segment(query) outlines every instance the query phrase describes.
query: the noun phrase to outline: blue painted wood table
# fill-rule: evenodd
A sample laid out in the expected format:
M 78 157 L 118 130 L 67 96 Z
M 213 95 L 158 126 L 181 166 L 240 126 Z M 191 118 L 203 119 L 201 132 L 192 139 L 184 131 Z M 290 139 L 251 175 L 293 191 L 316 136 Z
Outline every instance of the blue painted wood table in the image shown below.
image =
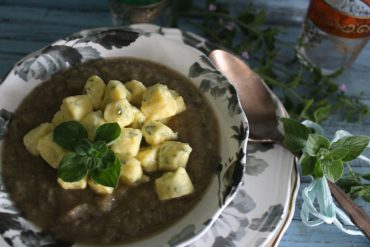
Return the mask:
M 107 2 L 103 0 L 66 0 L 60 1 L 38 0 L 0 0 L 0 78 L 4 76 L 19 59 L 31 52 L 37 50 L 58 39 L 74 32 L 84 29 L 105 26 L 111 26 L 111 18 Z M 309 228 L 302 223 L 299 217 L 302 200 L 299 193 L 296 203 L 296 210 L 291 224 L 280 242 L 280 246 L 306 247 L 311 246 L 370 246 L 370 241 L 363 237 L 346 235 L 331 225 L 324 225 L 314 228 Z M 272 26 L 280 26 L 286 30 L 283 38 L 293 43 L 297 40 L 309 0 L 285 0 L 281 1 L 265 0 L 234 0 L 230 1 L 224 0 L 224 2 L 228 2 L 233 10 L 237 11 L 252 2 L 258 8 L 268 11 L 268 23 Z M 370 44 L 368 44 L 350 69 L 345 72 L 338 80 L 338 83 L 345 83 L 348 88 L 348 94 L 356 96 L 363 92 L 360 99 L 370 107 Z M 370 134 L 370 119 L 368 118 L 356 123 L 342 122 L 334 117 L 326 122 L 324 126 L 328 134 L 332 135 L 338 129 L 344 129 L 356 134 Z M 362 172 L 370 172 L 370 167 L 359 162 L 354 164 L 355 168 Z M 370 214 L 370 205 L 361 200 L 355 201 Z M 300 187 L 306 187 L 309 182 L 308 178 L 302 177 Z M 192 1 L 198 4 L 204 1 Z M 185 25 L 183 29 L 189 29 Z

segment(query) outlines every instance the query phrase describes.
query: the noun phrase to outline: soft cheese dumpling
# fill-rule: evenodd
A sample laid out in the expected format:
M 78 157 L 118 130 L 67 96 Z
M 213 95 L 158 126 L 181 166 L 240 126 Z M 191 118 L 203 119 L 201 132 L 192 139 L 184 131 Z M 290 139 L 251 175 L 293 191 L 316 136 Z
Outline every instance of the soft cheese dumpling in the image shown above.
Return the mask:
M 104 119 L 109 123 L 113 123 L 115 122 L 119 124 L 121 128 L 122 128 L 131 124 L 134 120 L 134 115 L 132 107 L 130 103 L 125 99 L 120 99 L 122 100 L 115 101 L 107 105 L 104 111 Z
M 99 76 L 95 75 L 92 75 L 94 76 L 89 77 L 85 84 L 84 89 L 84 91 L 90 98 L 94 109 L 98 109 L 100 106 L 102 102 L 105 91 L 106 86 L 104 82 Z
M 177 111 L 177 103 L 172 94 L 166 85 L 156 84 L 147 88 L 143 94 L 142 101 L 141 110 L 146 117 L 151 120 L 159 120 L 167 118 L 175 115 Z
M 189 176 L 184 168 L 180 167 L 174 172 L 169 172 L 165 173 L 159 178 L 155 180 L 155 186 L 157 194 L 159 200 L 165 200 L 169 199 L 176 198 L 190 194 L 194 192 L 194 188 Z

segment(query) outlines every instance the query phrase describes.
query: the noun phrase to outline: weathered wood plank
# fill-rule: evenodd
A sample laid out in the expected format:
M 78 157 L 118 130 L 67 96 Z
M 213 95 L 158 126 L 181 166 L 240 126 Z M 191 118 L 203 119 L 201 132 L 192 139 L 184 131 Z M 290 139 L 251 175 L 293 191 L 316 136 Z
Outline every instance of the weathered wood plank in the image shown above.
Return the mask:
M 0 14 L 1 12 L 0 20 L 3 25 L 10 22 L 29 24 L 35 24 L 33 25 L 42 24 L 57 25 L 69 27 L 70 26 L 86 27 L 111 25 L 111 18 L 110 14 L 107 10 L 101 11 L 82 12 L 78 10 L 71 11 L 59 10 L 51 10 L 44 8 L 21 7 L 3 6 L 0 5 Z
M 0 5 L 16 6 L 35 7 L 40 7 L 50 9 L 55 9 L 76 10 L 85 11 L 108 10 L 108 1 L 104 0 L 66 0 L 60 1 L 40 0 L 1 0 Z

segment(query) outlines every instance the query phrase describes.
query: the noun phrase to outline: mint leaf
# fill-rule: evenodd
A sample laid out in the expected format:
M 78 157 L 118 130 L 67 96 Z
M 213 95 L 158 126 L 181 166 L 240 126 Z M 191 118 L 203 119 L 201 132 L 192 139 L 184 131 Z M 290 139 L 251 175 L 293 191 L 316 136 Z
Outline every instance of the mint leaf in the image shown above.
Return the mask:
M 102 158 L 102 166 L 98 168 L 100 171 L 104 171 L 105 170 L 109 167 L 110 167 L 111 164 L 115 162 L 116 157 L 113 151 L 109 149 L 106 153 Z
M 116 158 L 113 163 L 111 163 L 109 167 L 105 170 L 104 171 L 96 170 L 90 172 L 90 176 L 93 181 L 104 186 L 111 187 L 116 187 L 117 185 L 120 173 L 120 169 L 121 165 L 118 159 Z
M 311 156 L 316 156 L 317 153 L 318 155 L 319 150 L 324 148 L 325 149 L 329 148 L 330 144 L 329 140 L 323 136 L 315 134 L 310 134 L 308 137 L 307 142 L 305 147 L 305 151 Z
M 362 153 L 369 143 L 369 137 L 365 136 L 348 136 L 342 138 L 335 142 L 331 144 L 330 149 L 343 148 L 345 148 L 349 150 L 345 157 L 341 159 L 346 162 L 352 160 L 356 158 Z
M 320 162 L 316 162 L 315 165 L 313 174 L 312 174 L 314 179 L 318 178 L 322 178 L 324 175 L 324 173 L 321 165 Z
M 310 133 L 310 131 L 307 127 L 295 120 L 287 118 L 281 118 L 280 121 L 282 121 L 284 129 L 284 145 L 293 152 L 297 152 L 304 148 L 306 144 L 307 139 Z
M 73 151 L 76 147 L 82 138 L 87 138 L 88 135 L 86 130 L 84 126 L 80 123 L 76 121 L 69 121 L 67 122 L 62 123 L 55 128 L 53 134 L 53 141 L 59 145 L 60 146 L 68 150 Z
M 314 174 L 315 166 L 316 162 L 317 164 L 317 159 L 314 157 L 309 156 L 309 155 L 305 153 L 301 156 L 300 161 L 300 162 L 302 169 L 302 175 L 305 176 L 312 175 Z
M 103 141 L 95 141 L 92 146 L 92 150 L 91 155 L 95 156 L 96 157 L 101 158 L 108 152 L 108 148 L 107 144 Z
M 84 158 L 84 164 L 87 171 L 92 171 L 96 169 L 98 169 L 103 166 L 103 163 L 101 159 L 100 158 L 88 156 Z
M 62 160 L 58 168 L 58 170 L 57 174 L 59 178 L 66 182 L 75 182 L 80 180 L 87 175 L 87 171 L 84 164 L 84 159 L 80 156 L 79 156 L 75 153 L 70 153 L 65 156 Z
M 334 182 L 338 180 L 342 175 L 343 171 L 343 162 L 339 160 L 335 160 L 328 164 L 323 165 L 323 168 L 324 176 L 330 180 Z
M 121 133 L 121 129 L 120 126 L 116 123 L 108 123 L 100 126 L 96 131 L 94 142 L 99 141 L 103 141 L 108 145 L 109 145 L 119 137 Z
M 75 148 L 75 153 L 81 156 L 86 156 L 90 153 L 93 146 L 93 144 L 86 138 L 82 138 Z
M 341 160 L 348 154 L 349 150 L 345 148 L 336 148 L 332 150 L 330 150 L 329 156 L 334 160 Z

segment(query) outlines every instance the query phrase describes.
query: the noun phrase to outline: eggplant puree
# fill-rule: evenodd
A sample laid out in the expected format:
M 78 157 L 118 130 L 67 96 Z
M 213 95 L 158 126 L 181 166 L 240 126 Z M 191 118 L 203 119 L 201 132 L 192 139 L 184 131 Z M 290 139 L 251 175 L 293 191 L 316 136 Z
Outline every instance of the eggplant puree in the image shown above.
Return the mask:
M 51 232 L 59 239 L 89 243 L 118 243 L 130 241 L 152 234 L 168 226 L 190 211 L 199 200 L 206 189 L 216 170 L 219 153 L 219 139 L 218 124 L 213 112 L 199 90 L 195 87 L 183 76 L 161 65 L 142 60 L 126 58 L 107 60 L 100 60 L 77 66 L 65 71 L 57 73 L 50 79 L 35 89 L 24 100 L 15 113 L 6 136 L 3 154 L 3 174 L 5 185 L 17 207 L 24 215 L 28 219 L 42 228 Z M 81 190 L 64 190 L 57 183 L 57 177 L 56 170 L 51 167 L 39 157 L 32 156 L 25 148 L 22 142 L 23 136 L 29 131 L 43 122 L 50 122 L 55 112 L 57 112 L 64 97 L 81 94 L 84 84 L 89 76 L 97 74 L 106 82 L 111 79 L 116 79 L 124 82 L 134 79 L 141 81 L 147 86 L 160 82 L 179 92 L 183 97 L 187 105 L 186 111 L 172 118 L 168 125 L 179 134 L 178 140 L 189 144 L 193 149 L 186 169 L 195 187 L 195 193 L 181 198 L 164 201 L 159 201 L 154 190 L 154 181 L 158 174 L 149 174 L 151 182 L 132 188 L 119 186 L 112 195 L 103 196 L 95 193 L 89 189 Z

